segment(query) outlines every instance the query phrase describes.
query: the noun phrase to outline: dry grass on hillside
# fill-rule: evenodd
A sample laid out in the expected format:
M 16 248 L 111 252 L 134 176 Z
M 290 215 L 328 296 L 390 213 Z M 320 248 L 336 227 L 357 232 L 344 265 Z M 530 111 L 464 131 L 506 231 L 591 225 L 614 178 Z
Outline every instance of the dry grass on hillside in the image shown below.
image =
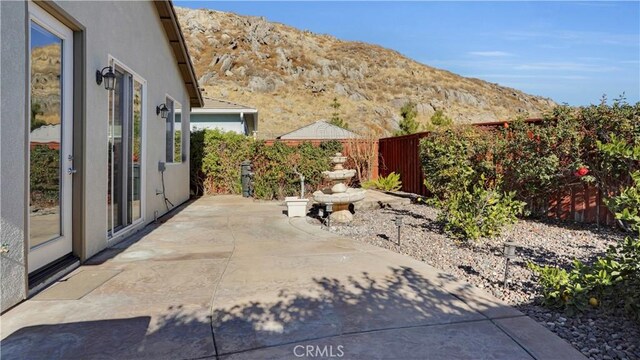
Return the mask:
M 260 111 L 260 137 L 272 137 L 318 120 L 330 118 L 333 109 L 329 106 L 334 97 L 341 103 L 340 114 L 355 131 L 364 132 L 382 129 L 387 135 L 397 127 L 400 107 L 409 100 L 417 103 L 419 112 L 418 120 L 425 125 L 436 110 L 440 110 L 459 123 L 494 121 L 523 116 L 539 116 L 556 104 L 551 101 L 477 79 L 465 78 L 444 70 L 434 68 L 407 58 L 395 51 L 366 43 L 342 41 L 328 35 L 317 34 L 258 18 L 208 10 L 193 10 L 176 8 L 200 82 L 209 96 L 226 99 L 255 107 Z

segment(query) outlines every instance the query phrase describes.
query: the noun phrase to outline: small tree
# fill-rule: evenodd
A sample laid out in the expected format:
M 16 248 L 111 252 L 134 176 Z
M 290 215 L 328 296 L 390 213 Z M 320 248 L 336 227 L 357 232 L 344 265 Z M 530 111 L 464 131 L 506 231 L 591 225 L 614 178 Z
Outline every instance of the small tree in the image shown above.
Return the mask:
M 348 129 L 348 125 L 340 116 L 339 109 L 341 105 L 336 97 L 335 97 L 330 105 L 334 110 L 332 114 L 332 116 L 329 122 L 330 124 L 346 129 Z
M 416 120 L 417 114 L 417 107 L 415 103 L 410 101 L 405 104 L 400 110 L 402 119 L 399 123 L 399 129 L 393 135 L 398 136 L 413 134 L 417 132 L 419 128 L 419 124 Z
M 351 168 L 356 170 L 356 179 L 359 184 L 361 184 L 372 178 L 372 174 L 373 168 L 377 162 L 378 158 L 378 143 L 379 133 L 375 131 L 370 131 L 360 138 L 351 138 L 346 140 L 344 147 L 348 149 L 348 155 L 353 164 Z
M 44 113 L 41 108 L 41 104 L 32 100 L 31 107 L 31 119 L 30 130 L 32 131 L 38 128 L 47 124 L 44 120 L 38 118 L 38 115 L 43 115 Z
M 451 118 L 447 117 L 442 110 L 438 110 L 431 116 L 430 120 L 431 124 L 435 126 L 448 126 L 452 125 L 453 122 Z

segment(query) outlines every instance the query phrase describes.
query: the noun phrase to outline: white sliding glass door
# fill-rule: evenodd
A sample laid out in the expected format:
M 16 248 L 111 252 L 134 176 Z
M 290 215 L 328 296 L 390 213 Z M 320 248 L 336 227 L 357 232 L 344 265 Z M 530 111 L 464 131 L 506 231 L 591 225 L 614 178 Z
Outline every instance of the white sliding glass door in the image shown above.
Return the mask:
M 142 168 L 143 162 L 142 145 L 144 118 L 143 109 L 144 81 L 116 64 L 114 70 L 116 77 L 116 88 L 109 95 L 108 142 L 108 167 L 107 171 L 108 181 L 107 207 L 108 217 L 108 236 L 112 236 L 118 232 L 142 219 Z

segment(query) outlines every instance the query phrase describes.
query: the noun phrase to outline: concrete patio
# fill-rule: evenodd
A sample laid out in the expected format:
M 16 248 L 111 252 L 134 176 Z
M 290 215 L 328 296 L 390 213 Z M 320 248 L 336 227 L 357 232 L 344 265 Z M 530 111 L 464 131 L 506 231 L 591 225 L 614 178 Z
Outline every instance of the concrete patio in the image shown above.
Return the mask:
M 582 355 L 567 343 L 519 312 L 496 299 L 425 264 L 395 253 L 349 240 L 321 230 L 302 219 L 290 220 L 282 214 L 284 207 L 276 203 L 254 201 L 232 196 L 201 198 L 179 209 L 162 224 L 150 226 L 132 238 L 101 253 L 63 279 L 29 300 L 2 315 L 0 353 L 1 359 L 243 359 L 325 357 L 358 359 L 582 359 Z

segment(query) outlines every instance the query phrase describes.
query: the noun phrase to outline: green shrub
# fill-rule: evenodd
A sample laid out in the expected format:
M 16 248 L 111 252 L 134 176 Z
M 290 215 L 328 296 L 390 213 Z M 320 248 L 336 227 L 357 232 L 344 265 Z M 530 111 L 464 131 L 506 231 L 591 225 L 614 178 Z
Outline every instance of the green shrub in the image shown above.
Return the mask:
M 442 110 L 438 110 L 431 116 L 430 120 L 431 124 L 435 126 L 449 126 L 453 124 L 453 120 L 445 115 L 443 111 Z
M 586 266 L 576 259 L 569 271 L 554 267 L 547 266 L 543 267 L 530 263 L 528 267 L 538 275 L 538 282 L 541 287 L 545 305 L 565 309 L 569 314 L 578 311 L 583 311 L 586 307 L 587 299 L 594 300 L 593 305 L 601 304 L 605 306 L 614 307 L 621 303 L 633 319 L 640 321 L 640 218 L 638 214 L 640 206 L 640 170 L 632 174 L 634 184 L 623 190 L 620 195 L 607 201 L 607 205 L 616 212 L 616 218 L 625 221 L 631 231 L 637 232 L 635 237 L 628 237 L 619 243 L 609 248 L 606 255 L 597 259 L 592 265 Z
M 597 151 L 592 155 L 594 159 L 591 163 L 593 181 L 602 188 L 611 189 L 622 182 L 619 178 L 630 177 L 632 181 L 616 195 L 609 198 L 606 203 L 609 208 L 628 230 L 635 232 L 635 237 L 628 237 L 619 243 L 609 248 L 606 255 L 597 259 L 592 265 L 585 265 L 575 259 L 570 271 L 548 266 L 542 267 L 529 263 L 529 268 L 539 275 L 538 279 L 546 305 L 566 309 L 569 313 L 584 310 L 588 299 L 595 305 L 614 307 L 621 303 L 632 318 L 640 321 L 640 173 L 637 169 L 640 158 L 640 144 L 627 132 L 627 140 L 623 140 L 626 125 L 632 126 L 628 122 L 622 121 L 616 124 L 606 124 L 602 121 L 597 123 L 601 131 L 606 127 L 615 126 L 623 135 L 612 133 L 605 137 L 600 132 L 593 137 L 606 138 L 606 141 L 590 139 Z M 589 108 L 586 121 L 591 121 L 609 108 L 602 105 L 598 108 Z M 628 107 L 614 104 L 611 110 L 613 119 L 621 113 L 636 114 Z M 640 134 L 636 124 L 634 129 Z
M 470 127 L 461 127 L 457 129 L 449 129 L 432 132 L 420 142 L 421 161 L 424 174 L 424 185 L 435 198 L 429 202 L 441 210 L 438 220 L 444 224 L 445 232 L 456 238 L 476 240 L 480 238 L 498 235 L 504 226 L 515 223 L 518 216 L 523 214 L 524 203 L 516 200 L 516 193 L 503 191 L 501 178 L 497 177 L 490 150 L 487 146 L 489 133 L 485 131 L 477 131 Z
M 640 170 L 640 103 L 630 105 L 620 99 L 608 105 L 604 102 L 599 105 L 579 108 L 564 106 L 557 107 L 542 121 L 532 123 L 516 120 L 497 129 L 464 126 L 448 129 L 435 129 L 420 141 L 420 153 L 425 185 L 432 196 L 441 201 L 455 195 L 460 201 L 470 198 L 473 192 L 469 185 L 477 183 L 482 176 L 491 183 L 501 178 L 499 189 L 504 193 L 514 193 L 514 199 L 532 204 L 526 214 L 538 211 L 542 214 L 547 212 L 547 206 L 535 206 L 561 189 L 588 182 L 613 198 L 629 183 L 631 172 Z M 632 209 L 628 214 L 621 215 L 627 218 L 635 217 Z
M 580 165 L 580 137 L 577 132 L 577 121 L 553 118 L 545 120 L 538 124 L 530 124 L 520 120 L 510 123 L 507 128 L 503 128 L 499 131 L 495 140 L 489 139 L 490 143 L 486 146 L 492 150 L 492 162 L 494 167 L 503 177 L 504 191 L 516 191 L 517 198 L 526 202 L 534 198 L 543 198 L 556 191 L 559 185 L 580 181 L 574 175 L 574 170 Z
M 589 304 L 589 300 L 594 299 L 592 306 L 597 306 L 610 295 L 610 287 L 622 281 L 620 263 L 614 259 L 615 255 L 597 259 L 593 265 L 587 266 L 578 260 L 574 260 L 569 271 L 555 266 L 541 266 L 528 262 L 528 268 L 538 275 L 538 282 L 541 287 L 545 306 L 562 309 L 571 314 L 584 311 Z
M 240 165 L 243 160 L 252 161 L 254 197 L 262 199 L 280 199 L 286 196 L 299 195 L 300 191 L 299 176 L 295 173 L 296 169 L 305 176 L 305 189 L 308 194 L 317 189 L 322 182 L 322 172 L 330 168 L 330 156 L 342 150 L 342 144 L 335 140 L 321 143 L 317 148 L 307 141 L 295 147 L 277 141 L 271 146 L 266 145 L 264 141 L 257 141 L 249 137 L 231 132 L 226 133 L 219 130 L 203 130 L 191 132 L 191 176 L 192 192 L 197 195 L 218 193 L 225 194 L 239 194 L 241 190 Z
M 528 267 L 538 276 L 538 284 L 540 285 L 545 305 L 549 307 L 562 309 L 571 314 L 584 311 L 591 300 L 591 306 L 603 306 L 614 307 L 621 301 L 625 310 L 636 320 L 640 320 L 640 238 L 636 239 L 629 237 L 615 246 L 610 247 L 605 256 L 597 259 L 592 265 L 586 265 L 576 259 L 568 271 L 555 266 L 546 265 L 542 267 L 533 263 L 528 263 Z
M 524 203 L 514 199 L 515 193 L 504 193 L 494 184 L 487 184 L 483 176 L 480 181 L 472 186 L 462 186 L 458 191 L 450 191 L 447 197 L 434 202 L 441 211 L 438 215 L 438 221 L 444 223 L 444 231 L 454 238 L 476 240 L 482 237 L 492 237 L 500 234 L 504 226 L 517 222 L 517 216 L 522 214 L 524 207 Z
M 322 150 L 324 155 L 325 154 L 329 154 L 326 156 L 332 156 L 336 153 L 343 151 L 343 146 L 341 142 L 337 140 L 329 140 L 327 141 L 321 142 L 319 146 Z
M 59 150 L 51 148 L 45 145 L 37 145 L 32 148 L 30 154 L 30 196 L 31 206 L 38 207 L 46 207 L 58 204 L 59 200 L 59 179 L 60 173 Z
M 252 138 L 232 132 L 223 132 L 219 130 L 202 130 L 199 137 L 200 132 L 196 132 L 192 133 L 191 138 L 196 140 L 191 142 L 192 160 L 197 154 L 201 157 L 194 160 L 192 166 L 199 166 L 199 168 L 192 168 L 193 171 L 197 171 L 201 173 L 203 193 L 208 194 L 216 193 L 237 194 L 241 193 L 240 165 L 242 161 L 246 160 L 251 158 L 251 146 L 253 142 Z M 197 146 L 201 146 L 203 151 L 197 150 Z
M 640 231 L 640 171 L 637 171 L 631 174 L 633 184 L 630 186 L 622 190 L 619 195 L 607 200 L 606 204 L 609 209 L 616 214 L 616 218 L 620 221 L 627 230 L 634 231 Z
M 276 142 L 270 146 L 265 145 L 264 142 L 255 142 L 252 151 L 252 162 L 254 174 L 253 180 L 255 197 L 261 199 L 281 199 L 287 196 L 299 195 L 300 189 L 299 176 L 295 173 L 295 169 L 305 177 L 306 193 L 310 194 L 323 182 L 322 171 L 330 169 L 330 156 L 336 153 L 334 145 L 316 147 L 307 141 L 297 146 L 289 146 L 281 142 Z
M 399 123 L 399 130 L 394 131 L 394 136 L 399 136 L 413 134 L 418 132 L 420 126 L 416 118 L 418 114 L 417 109 L 417 104 L 413 102 L 408 102 L 400 109 L 400 114 L 402 118 Z
M 622 243 L 610 250 L 609 256 L 617 260 L 620 265 L 620 283 L 617 287 L 616 291 L 612 291 L 613 296 L 620 296 L 624 302 L 624 308 L 635 320 L 640 321 L 640 237 L 635 238 L 627 237 Z
M 611 105 L 606 105 L 606 101 L 604 97 L 600 104 L 581 108 L 575 116 L 575 120 L 580 126 L 579 130 L 582 135 L 580 145 L 583 156 L 582 161 L 589 169 L 592 182 L 605 193 L 616 195 L 622 187 L 628 186 L 629 174 L 640 169 L 640 101 L 634 105 L 627 104 L 623 99 L 615 99 Z
M 361 186 L 366 189 L 377 189 L 385 191 L 397 191 L 401 189 L 402 183 L 400 180 L 400 175 L 393 172 L 386 177 L 381 176 L 374 180 L 370 180 L 366 181 Z
M 430 193 L 439 198 L 445 198 L 451 192 L 461 188 L 473 181 L 472 177 L 475 177 L 475 172 L 472 166 L 470 152 L 471 141 L 466 141 L 470 138 L 468 135 L 471 129 L 467 127 L 463 127 L 456 129 L 448 129 L 444 131 L 435 131 L 430 133 L 420 141 L 420 156 L 422 168 L 424 175 L 424 184 Z
M 543 305 L 554 308 L 565 308 L 573 310 L 576 308 L 583 309 L 586 302 L 586 295 L 580 283 L 582 275 L 579 271 L 574 271 L 568 272 L 564 269 L 554 266 L 546 265 L 542 267 L 529 261 L 528 268 L 538 275 L 538 283 L 541 289 L 544 300 Z M 574 261 L 574 267 L 583 266 L 578 261 Z

